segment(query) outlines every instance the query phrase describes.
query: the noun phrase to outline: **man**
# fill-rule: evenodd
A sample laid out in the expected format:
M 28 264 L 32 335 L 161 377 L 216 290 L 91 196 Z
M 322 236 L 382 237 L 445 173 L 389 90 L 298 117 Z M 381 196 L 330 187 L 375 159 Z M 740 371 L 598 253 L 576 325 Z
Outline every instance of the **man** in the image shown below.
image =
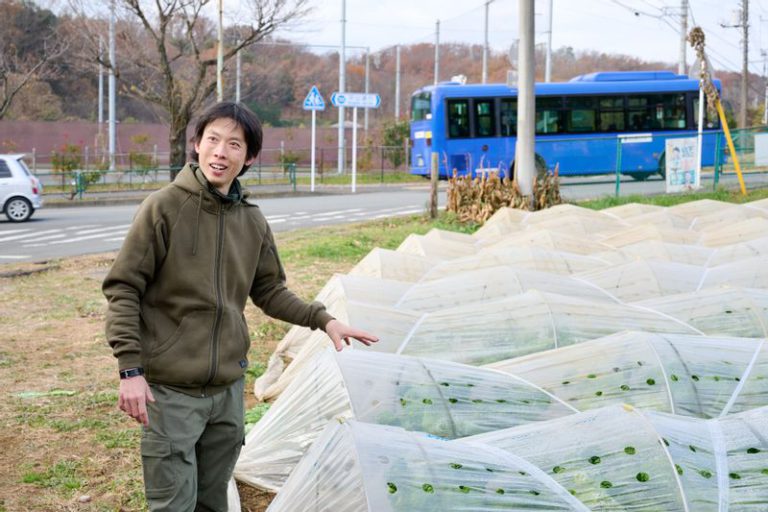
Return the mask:
M 103 291 L 109 302 L 106 325 L 107 339 L 120 366 L 119 407 L 143 425 L 141 451 L 147 501 L 152 511 L 227 511 L 227 485 L 244 440 L 243 385 L 250 339 L 243 312 L 248 297 L 268 315 L 299 325 L 325 330 L 338 350 L 353 337 L 368 346 L 378 338 L 334 320 L 320 303 L 306 304 L 286 288 L 284 273 L 269 226 L 259 208 L 250 202 L 237 179 L 257 157 L 262 145 L 261 123 L 251 111 L 239 104 L 218 103 L 203 113 L 196 125 L 192 160 L 169 185 L 149 196 L 142 204 L 121 249 L 104 282 Z

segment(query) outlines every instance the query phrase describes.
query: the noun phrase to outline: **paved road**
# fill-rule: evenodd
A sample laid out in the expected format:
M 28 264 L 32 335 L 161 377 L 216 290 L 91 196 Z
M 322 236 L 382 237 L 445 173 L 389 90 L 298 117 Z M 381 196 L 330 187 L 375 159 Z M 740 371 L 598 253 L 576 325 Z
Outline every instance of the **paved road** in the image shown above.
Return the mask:
M 137 207 L 136 205 L 93 206 L 39 209 L 28 223 L 17 224 L 11 223 L 4 219 L 0 222 L 0 263 L 40 261 L 69 256 L 118 250 L 121 245 Z M 302 228 L 362 221 L 424 212 L 427 198 L 427 189 L 423 186 L 402 187 L 397 190 L 351 194 L 256 199 L 274 231 L 285 231 Z M 441 203 L 445 204 L 443 193 Z
M 36 212 L 32 220 L 23 224 L 13 224 L 0 219 L 0 263 L 34 261 L 40 261 L 62 257 L 117 250 L 121 245 L 137 206 L 99 206 L 56 208 L 44 208 Z M 424 212 L 428 199 L 428 183 L 360 191 L 356 194 L 344 193 L 275 198 L 256 198 L 275 232 L 318 226 L 362 221 L 379 218 Z M 562 180 L 562 195 L 567 201 L 615 195 L 615 181 L 605 176 L 590 178 L 566 178 Z M 627 178 L 620 182 L 620 195 L 664 193 L 664 183 L 658 176 L 642 183 Z M 768 174 L 747 176 L 748 186 L 768 186 Z M 735 187 L 735 176 L 726 176 L 721 182 Z M 441 183 L 440 205 L 445 205 L 445 183 Z M 711 181 L 701 183 L 705 191 L 711 189 Z

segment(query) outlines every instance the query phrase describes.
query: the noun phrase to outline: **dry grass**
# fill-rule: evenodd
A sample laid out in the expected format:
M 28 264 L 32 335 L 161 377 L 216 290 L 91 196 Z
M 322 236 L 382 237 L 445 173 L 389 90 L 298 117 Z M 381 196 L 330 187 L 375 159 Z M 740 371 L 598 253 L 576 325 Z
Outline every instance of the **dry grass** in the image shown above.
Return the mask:
M 115 362 L 104 338 L 105 301 L 100 290 L 101 282 L 115 255 L 104 253 L 40 264 L 17 264 L 0 266 L 0 387 L 3 391 L 0 415 L 0 511 L 145 511 L 138 443 L 141 430 L 116 407 L 118 381 Z M 425 232 L 435 225 L 418 216 L 405 219 L 282 234 L 277 237 L 292 289 L 305 299 L 311 299 L 335 272 L 346 272 L 373 247 L 395 247 L 409 232 Z M 270 319 L 250 304 L 245 313 L 253 336 L 250 359 L 255 367 L 265 364 L 274 347 L 288 329 L 286 324 Z M 254 512 L 265 510 L 272 496 L 243 487 L 243 510 Z M 252 386 L 247 384 L 246 406 L 253 406 Z

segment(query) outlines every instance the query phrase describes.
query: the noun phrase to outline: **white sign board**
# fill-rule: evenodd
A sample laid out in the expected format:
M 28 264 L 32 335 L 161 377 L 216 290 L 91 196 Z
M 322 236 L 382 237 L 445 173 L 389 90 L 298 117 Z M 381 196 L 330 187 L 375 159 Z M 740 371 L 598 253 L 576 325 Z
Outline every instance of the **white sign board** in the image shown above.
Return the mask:
M 754 135 L 755 153 L 755 165 L 762 166 L 768 165 L 768 133 L 760 133 Z
M 352 93 L 344 93 L 334 92 L 331 97 L 332 104 L 337 107 L 378 108 L 381 102 L 380 94 Z
M 697 165 L 698 145 L 697 138 L 692 137 L 690 138 L 677 138 L 667 139 L 665 145 L 665 161 L 666 189 L 667 193 L 686 191 L 700 188 L 700 176 L 697 170 Z

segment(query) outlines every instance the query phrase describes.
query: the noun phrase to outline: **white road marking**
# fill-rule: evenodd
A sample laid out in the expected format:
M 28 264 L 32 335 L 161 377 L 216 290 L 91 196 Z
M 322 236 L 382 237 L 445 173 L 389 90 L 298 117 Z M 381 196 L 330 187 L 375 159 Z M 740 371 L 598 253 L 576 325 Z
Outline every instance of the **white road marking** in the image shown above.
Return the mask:
M 21 240 L 25 238 L 34 237 L 38 237 L 36 236 L 51 234 L 60 232 L 60 230 L 47 230 L 36 232 L 26 233 L 21 235 L 17 235 L 6 237 L 0 238 L 0 242 L 5 242 L 10 241 Z
M 29 257 L 30 256 L 20 255 L 0 255 L 0 259 L 14 259 L 12 260 L 20 259 L 24 259 Z

